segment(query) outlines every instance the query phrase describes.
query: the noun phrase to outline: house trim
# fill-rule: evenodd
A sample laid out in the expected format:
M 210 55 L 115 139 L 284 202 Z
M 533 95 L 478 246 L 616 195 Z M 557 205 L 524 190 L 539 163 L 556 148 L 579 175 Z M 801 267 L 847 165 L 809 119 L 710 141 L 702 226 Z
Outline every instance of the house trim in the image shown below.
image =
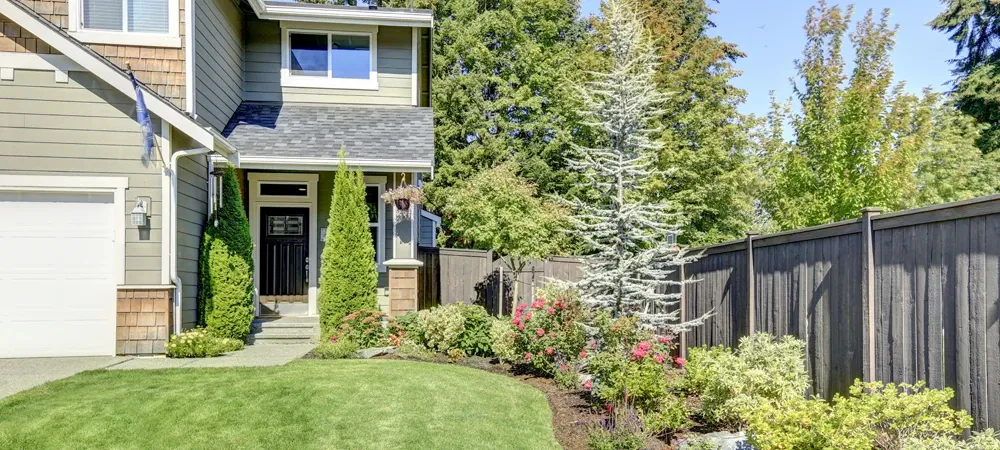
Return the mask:
M 318 285 L 317 272 L 319 257 L 317 253 L 318 230 L 318 174 L 294 173 L 269 173 L 253 172 L 248 174 L 249 205 L 250 212 L 249 216 L 252 238 L 254 245 L 253 253 L 254 269 L 253 278 L 255 315 L 260 315 L 260 296 L 259 291 L 260 269 L 260 243 L 261 235 L 260 224 L 260 211 L 262 207 L 292 207 L 309 208 L 309 234 L 308 238 L 309 254 L 308 295 L 308 307 L 309 315 L 318 315 Z M 273 196 L 263 196 L 259 194 L 260 182 L 290 182 L 305 183 L 307 187 L 307 195 L 303 197 Z
M 309 22 L 375 25 L 428 28 L 433 27 L 433 15 L 430 11 L 422 12 L 400 11 L 354 8 L 336 8 L 317 6 L 307 6 L 290 3 L 279 4 L 262 0 L 249 0 L 249 4 L 258 18 L 266 20 L 289 20 Z
M 306 158 L 244 155 L 239 155 L 240 167 L 246 169 L 269 169 L 327 171 L 337 170 L 340 160 L 339 158 Z M 427 172 L 433 169 L 432 161 L 408 160 L 374 159 L 365 159 L 347 158 L 345 161 L 348 166 L 367 172 Z
M 425 218 L 429 220 L 434 224 L 433 231 L 431 238 L 431 246 L 436 247 L 437 245 L 436 240 L 437 234 L 440 229 L 442 220 L 441 217 L 428 211 L 424 209 L 421 209 L 421 217 Z M 418 241 L 419 239 L 419 232 L 418 234 Z M 418 244 L 419 247 L 419 241 Z
M 19 2 L 14 0 L 0 0 L 0 13 L 60 53 L 65 55 L 90 72 L 130 98 L 135 100 L 135 92 L 131 82 L 126 73 L 101 56 Z M 199 144 L 227 155 L 235 154 L 237 150 L 220 135 L 209 127 L 203 127 L 167 100 L 146 88 L 144 97 L 148 110 L 153 114 L 165 120 Z
M 173 234 L 171 215 L 172 195 L 171 172 L 164 162 L 161 172 L 161 204 L 166 206 L 161 208 L 161 284 L 169 285 L 173 288 L 170 275 L 171 253 L 171 241 L 176 238 Z M 173 154 L 173 149 L 171 144 L 172 128 L 168 122 L 161 119 L 160 147 L 165 157 Z
M 76 63 L 71 59 L 64 55 L 53 55 L 30 53 L 0 52 L 0 68 L 5 69 L 18 70 L 30 70 L 51 71 L 55 71 L 55 81 L 58 83 L 69 83 L 68 73 L 70 71 L 84 71 L 83 67 Z
M 114 221 L 115 227 L 115 269 L 117 285 L 125 285 L 125 262 L 126 208 L 125 191 L 129 186 L 129 178 L 116 176 L 111 177 L 95 176 L 61 176 L 39 175 L 0 175 L 0 191 L 62 192 L 112 193 L 114 200 L 114 208 L 118 215 Z
M 195 6 L 193 1 L 189 1 L 185 8 L 185 36 L 189 44 L 185 46 L 185 111 L 193 117 L 197 117 L 196 109 L 195 70 L 196 61 L 195 42 Z
M 418 28 L 412 28 L 411 31 L 411 106 L 418 106 L 419 96 L 418 74 L 419 70 L 418 60 L 419 56 L 418 47 L 419 49 L 420 31 Z
M 149 33 L 124 31 L 127 26 L 127 8 L 123 7 L 123 31 L 90 30 L 83 28 L 83 0 L 69 0 L 68 8 L 69 22 L 69 34 L 82 42 L 97 44 L 179 48 L 183 45 L 179 32 L 179 0 L 168 0 L 168 33 Z
M 376 267 L 378 272 L 385 272 L 386 268 L 384 264 L 387 251 L 385 240 L 386 225 L 385 222 L 385 208 L 380 202 L 377 211 L 377 229 L 376 240 L 377 244 L 376 249 Z M 366 187 L 378 187 L 378 199 L 381 202 L 381 198 L 386 189 L 387 176 L 364 176 L 364 182 Z
M 299 87 L 362 90 L 379 90 L 377 62 L 377 43 L 378 27 L 363 27 L 361 31 L 337 29 L 324 29 L 293 27 L 289 27 L 282 23 L 281 30 L 281 61 L 280 82 L 282 87 Z M 333 77 L 332 70 L 333 65 L 331 43 L 334 34 L 350 36 L 368 36 L 370 44 L 370 67 L 368 79 L 359 79 L 337 78 Z M 290 37 L 291 33 L 306 34 L 322 34 L 327 36 L 327 77 L 292 75 L 290 71 Z

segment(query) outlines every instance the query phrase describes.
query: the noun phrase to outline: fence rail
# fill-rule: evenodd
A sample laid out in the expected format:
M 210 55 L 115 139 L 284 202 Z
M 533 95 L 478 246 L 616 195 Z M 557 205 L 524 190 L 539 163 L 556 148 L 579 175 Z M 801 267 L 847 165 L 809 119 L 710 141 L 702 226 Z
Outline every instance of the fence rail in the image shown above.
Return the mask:
M 701 258 L 683 268 L 685 278 L 698 281 L 685 286 L 682 295 L 682 315 L 693 318 L 713 310 L 713 317 L 681 338 L 685 348 L 702 345 L 736 345 L 740 337 L 758 331 L 797 336 L 807 343 L 807 366 L 813 381 L 812 392 L 828 398 L 845 391 L 855 378 L 912 383 L 922 379 L 934 388 L 951 387 L 957 393 L 951 405 L 972 413 L 976 428 L 1000 427 L 1000 194 L 960 202 L 886 214 L 867 208 L 859 219 L 763 236 L 690 250 L 701 254 Z M 424 279 L 433 279 L 437 290 L 421 290 L 422 299 L 431 294 L 443 303 L 477 300 L 498 312 L 501 285 L 498 274 L 501 263 L 488 252 L 476 253 L 481 260 L 472 264 L 468 253 L 454 254 L 441 248 L 424 272 Z M 570 257 L 534 262 L 518 277 L 520 302 L 528 301 L 547 277 L 576 281 L 582 274 L 581 262 Z

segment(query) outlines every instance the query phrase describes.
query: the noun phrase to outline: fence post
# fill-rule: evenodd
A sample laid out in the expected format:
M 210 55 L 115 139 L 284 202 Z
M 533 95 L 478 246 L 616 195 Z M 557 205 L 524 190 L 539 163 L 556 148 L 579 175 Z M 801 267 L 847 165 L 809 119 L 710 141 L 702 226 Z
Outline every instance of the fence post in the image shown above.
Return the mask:
M 750 336 L 754 335 L 756 331 L 756 317 L 755 286 L 753 248 L 753 238 L 759 234 L 755 232 L 748 232 L 746 237 L 747 287 L 748 329 Z
M 681 264 L 679 270 L 680 288 L 680 304 L 679 308 L 680 312 L 680 323 L 684 323 L 687 321 L 686 306 L 686 291 L 684 282 L 686 278 L 685 265 Z M 685 359 L 687 358 L 687 345 L 686 332 L 681 332 L 679 338 L 680 356 Z
M 876 207 L 866 207 L 861 210 L 862 242 L 862 291 L 863 309 L 865 317 L 865 329 L 863 335 L 865 350 L 863 362 L 865 380 L 870 382 L 876 380 L 875 354 L 876 350 L 875 335 L 875 311 L 874 274 L 875 270 L 873 233 L 872 226 L 872 217 L 880 214 L 883 209 Z

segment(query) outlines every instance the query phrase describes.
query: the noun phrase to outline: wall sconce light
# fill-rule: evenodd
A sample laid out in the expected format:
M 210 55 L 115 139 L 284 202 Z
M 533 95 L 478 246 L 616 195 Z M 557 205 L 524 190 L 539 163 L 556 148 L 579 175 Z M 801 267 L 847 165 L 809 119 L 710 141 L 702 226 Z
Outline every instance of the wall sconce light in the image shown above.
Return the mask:
M 150 197 L 138 197 L 135 206 L 131 212 L 131 219 L 132 225 L 139 227 L 144 227 L 148 226 L 148 218 L 150 213 L 151 199 Z

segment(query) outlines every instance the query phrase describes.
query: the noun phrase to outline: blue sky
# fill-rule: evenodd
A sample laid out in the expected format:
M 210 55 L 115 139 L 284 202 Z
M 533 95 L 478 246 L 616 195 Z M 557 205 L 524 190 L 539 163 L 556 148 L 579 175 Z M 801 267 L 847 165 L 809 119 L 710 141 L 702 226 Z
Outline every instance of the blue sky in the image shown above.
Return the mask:
M 807 9 L 816 3 L 811 0 L 722 0 L 712 6 L 719 12 L 712 17 L 717 27 L 711 32 L 736 45 L 748 55 L 735 66 L 744 73 L 732 83 L 748 92 L 747 103 L 740 109 L 746 113 L 762 114 L 767 112 L 769 103 L 768 92 L 773 89 L 781 100 L 793 95 L 789 78 L 795 76 L 794 60 L 801 55 L 804 44 L 803 26 Z M 884 7 L 891 10 L 890 23 L 898 24 L 897 43 L 892 56 L 895 72 L 895 81 L 905 81 L 909 91 L 918 92 L 926 85 L 940 91 L 946 90 L 952 77 L 948 60 L 954 56 L 954 47 L 945 34 L 931 30 L 926 24 L 944 9 L 939 0 L 859 0 L 855 2 L 855 18 L 861 17 L 868 9 L 875 9 L 878 14 Z M 583 14 L 597 13 L 600 0 L 582 0 Z M 831 4 L 849 4 L 830 0 Z M 844 54 L 853 57 L 853 52 Z

